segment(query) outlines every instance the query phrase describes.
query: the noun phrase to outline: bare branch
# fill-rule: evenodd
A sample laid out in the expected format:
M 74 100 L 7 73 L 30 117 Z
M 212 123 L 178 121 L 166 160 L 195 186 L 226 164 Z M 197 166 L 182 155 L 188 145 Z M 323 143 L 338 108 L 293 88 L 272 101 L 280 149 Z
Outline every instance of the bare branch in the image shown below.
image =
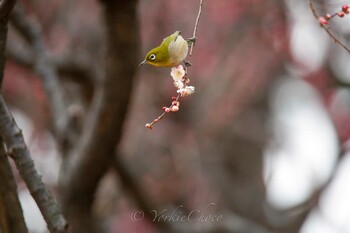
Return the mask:
M 30 153 L 26 145 L 22 134 L 6 105 L 2 95 L 0 95 L 0 136 L 4 141 L 9 154 L 13 159 L 21 176 L 26 184 L 30 192 L 37 204 L 44 218 L 48 225 L 50 232 L 55 233 L 63 233 L 67 232 L 67 224 L 63 216 L 60 212 L 56 202 L 52 195 L 44 184 L 40 175 L 35 168 L 33 160 L 31 158 Z
M 327 33 L 333 40 L 334 42 L 338 44 L 342 47 L 349 53 L 350 53 L 350 48 L 337 38 L 329 29 L 326 25 L 322 24 L 319 25 L 327 32 Z M 319 17 L 311 1 L 312 0 L 307 0 L 309 7 L 311 10 L 314 16 L 318 21 Z
M 66 76 L 71 80 L 80 84 L 85 87 L 89 92 L 93 92 L 93 88 L 96 80 L 97 72 L 94 71 L 93 67 L 89 66 L 89 61 L 86 61 L 82 58 L 76 55 L 71 54 L 58 57 L 53 57 L 47 58 L 49 64 L 56 68 L 59 75 Z M 31 58 L 35 55 L 31 51 L 19 48 L 16 42 L 9 41 L 7 45 L 7 54 L 9 59 L 21 66 L 31 69 L 35 68 L 35 61 Z
M 91 86 L 94 85 L 96 74 L 96 73 L 91 65 L 91 61 L 87 61 L 82 58 L 78 56 L 73 54 L 68 54 L 70 55 L 66 55 L 59 57 L 53 57 L 49 59 L 52 64 L 57 67 L 58 72 L 63 75 L 68 75 L 73 76 L 74 80 L 74 81 L 87 85 L 87 84 Z
M 0 204 L 2 208 L 1 215 L 1 219 L 0 230 L 4 233 L 10 232 L 27 233 L 28 231 L 25 223 L 21 206 L 19 201 L 15 179 L 10 166 L 7 155 L 5 151 L 4 144 L 2 139 L 0 139 L 0 200 Z M 13 8 L 15 1 L 9 0 L 2 0 L 0 3 L 0 87 L 2 84 L 4 74 L 5 64 L 5 48 L 7 40 L 7 28 L 9 15 Z
M 69 121 L 69 117 L 65 103 L 64 98 L 64 94 L 58 77 L 56 68 L 49 62 L 47 57 L 45 51 L 44 45 L 40 35 L 40 31 L 38 27 L 25 17 L 24 11 L 20 5 L 15 8 L 15 9 L 11 16 L 11 21 L 15 27 L 22 35 L 30 45 L 32 45 L 35 54 L 34 59 L 35 69 L 41 78 L 47 96 L 50 102 L 54 126 L 57 135 L 59 139 L 63 137 L 67 128 Z
M 0 199 L 6 213 L 7 218 L 6 226 L 7 224 L 8 231 L 1 228 L 3 232 L 10 232 L 27 233 L 28 231 L 25 223 L 21 206 L 20 202 L 18 197 L 17 188 L 14 175 L 13 175 L 7 154 L 6 154 L 3 142 L 0 139 L 0 184 L 1 182 L 0 189 Z
M 199 21 L 201 14 L 202 10 L 203 0 L 200 0 L 199 9 L 199 10 L 195 23 L 195 25 L 193 33 L 192 38 L 196 40 L 196 35 L 198 28 Z M 190 52 L 190 56 L 192 56 L 193 46 L 194 48 L 195 43 L 192 43 L 191 45 Z
M 15 0 L 2 0 L 0 3 L 0 87 L 1 87 L 3 79 L 5 64 L 5 51 L 7 35 L 7 27 L 9 15 L 13 8 L 15 3 Z
M 119 142 L 122 135 L 122 129 L 126 115 L 131 95 L 133 79 L 137 69 L 137 60 L 139 53 L 139 35 L 137 19 L 137 1 L 103 1 L 104 5 L 104 14 L 106 25 L 106 34 L 107 50 L 106 59 L 105 76 L 97 90 L 92 103 L 92 106 L 84 124 L 82 135 L 69 157 L 71 160 L 67 162 L 67 166 L 62 178 L 64 208 L 74 232 L 94 232 L 95 227 L 91 213 L 91 208 L 98 183 L 112 163 L 115 148 Z
M 5 22 L 7 23 L 9 15 L 11 12 L 16 2 L 15 0 L 1 0 L 0 5 L 0 22 Z

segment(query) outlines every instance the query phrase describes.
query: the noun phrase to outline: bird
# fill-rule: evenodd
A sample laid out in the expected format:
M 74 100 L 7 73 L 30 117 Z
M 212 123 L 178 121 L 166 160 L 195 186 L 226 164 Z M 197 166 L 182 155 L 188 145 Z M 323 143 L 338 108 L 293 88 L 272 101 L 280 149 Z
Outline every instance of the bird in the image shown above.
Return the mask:
M 185 60 L 187 56 L 188 52 L 189 43 L 194 43 L 195 38 L 191 38 L 186 40 L 180 35 L 181 31 L 176 31 L 171 35 L 165 38 L 159 46 L 154 48 L 149 51 L 145 57 L 145 59 L 141 62 L 139 66 L 140 66 L 146 63 L 158 67 L 174 67 L 178 65 L 183 62 L 186 66 L 190 66 L 191 64 Z

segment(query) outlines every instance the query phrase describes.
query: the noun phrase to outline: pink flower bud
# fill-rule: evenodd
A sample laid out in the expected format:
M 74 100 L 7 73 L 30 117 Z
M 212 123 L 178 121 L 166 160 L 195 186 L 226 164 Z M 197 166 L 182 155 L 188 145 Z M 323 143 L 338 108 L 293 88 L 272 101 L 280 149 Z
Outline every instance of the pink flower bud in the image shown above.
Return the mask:
M 319 21 L 321 25 L 327 25 L 328 23 L 328 21 L 323 17 L 319 17 Z
M 180 105 L 179 101 L 173 101 L 172 104 L 174 106 L 179 106 Z
M 169 113 L 171 111 L 170 108 L 166 108 L 163 110 L 167 113 Z
M 342 11 L 347 14 L 349 13 L 349 6 L 347 5 L 343 5 L 342 7 Z
M 339 12 L 336 14 L 340 17 L 344 17 L 345 13 L 344 15 L 344 12 Z
M 152 128 L 151 124 L 147 123 L 145 126 L 146 128 L 151 129 L 152 129 Z

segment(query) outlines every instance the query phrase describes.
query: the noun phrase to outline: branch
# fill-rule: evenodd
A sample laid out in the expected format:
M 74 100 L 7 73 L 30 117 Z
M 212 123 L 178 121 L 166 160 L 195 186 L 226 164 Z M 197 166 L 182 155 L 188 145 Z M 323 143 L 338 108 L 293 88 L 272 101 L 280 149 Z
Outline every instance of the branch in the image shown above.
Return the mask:
M 22 134 L 6 105 L 1 93 L 0 96 L 0 137 L 3 139 L 9 154 L 13 159 L 20 174 L 37 204 L 45 220 L 48 225 L 48 229 L 53 233 L 66 233 L 68 225 L 59 210 L 56 202 L 52 195 L 45 186 L 40 175 L 35 168 L 28 149 L 26 145 Z
M 40 31 L 30 20 L 25 17 L 24 9 L 19 4 L 15 9 L 11 16 L 11 21 L 15 27 L 22 35 L 26 40 L 34 49 L 34 55 L 33 62 L 35 65 L 35 70 L 39 75 L 42 81 L 44 89 L 49 100 L 53 119 L 54 127 L 58 138 L 61 140 L 66 133 L 67 127 L 69 123 L 69 117 L 65 103 L 64 98 L 64 94 L 58 77 L 56 68 L 49 62 L 45 52 L 44 44 L 41 38 Z
M 53 57 L 49 59 L 52 64 L 57 67 L 58 72 L 63 75 L 69 75 L 74 77 L 74 81 L 85 85 L 89 85 L 91 89 L 94 84 L 96 75 L 94 68 L 89 64 L 93 64 L 93 61 L 88 61 L 84 58 L 83 57 L 72 54 L 68 54 L 60 57 Z
M 5 214 L 7 216 L 5 225 L 6 224 L 8 231 L 7 231 L 2 228 L 0 229 L 4 232 L 10 232 L 27 233 L 28 231 L 25 223 L 21 206 L 20 202 L 18 197 L 17 188 L 14 175 L 13 175 L 7 154 L 6 154 L 3 142 L 0 139 L 0 196 L 1 204 L 3 205 Z
M 29 233 L 25 223 L 22 210 L 18 196 L 16 182 L 9 163 L 8 158 L 5 151 L 4 145 L 2 139 L 0 139 L 0 192 L 1 218 L 0 229 L 3 233 L 12 232 L 25 233 Z M 7 39 L 7 28 L 9 15 L 13 8 L 15 1 L 9 0 L 2 0 L 0 3 L 0 88 L 3 80 L 5 65 L 5 50 Z
M 112 164 L 114 151 L 120 140 L 122 135 L 122 130 L 128 108 L 131 95 L 133 80 L 138 66 L 137 61 L 140 46 L 138 25 L 137 18 L 137 1 L 107 1 L 103 1 L 104 5 L 103 13 L 105 18 L 107 51 L 105 65 L 105 76 L 97 90 L 92 102 L 92 106 L 84 123 L 83 133 L 72 152 L 65 171 L 62 178 L 64 208 L 69 217 L 74 232 L 94 232 L 93 220 L 91 210 L 95 192 L 101 178 Z
M 95 73 L 93 68 L 89 66 L 90 62 L 74 54 L 70 54 L 59 57 L 52 57 L 48 58 L 48 63 L 55 67 L 60 75 L 66 75 L 74 81 L 82 85 L 87 86 L 92 90 L 95 80 Z M 29 69 L 35 68 L 35 61 L 31 58 L 35 55 L 31 51 L 27 51 L 22 48 L 19 48 L 17 43 L 14 41 L 10 41 L 7 45 L 7 54 L 8 58 L 19 65 Z
M 338 44 L 342 47 L 349 53 L 350 53 L 350 48 L 341 41 L 329 30 L 325 24 L 321 23 L 320 25 L 327 33 L 333 40 L 334 42 Z M 312 0 L 307 0 L 309 7 L 311 10 L 314 16 L 318 21 L 320 17 L 318 15 L 311 1 Z
M 0 22 L 5 22 L 7 23 L 9 15 L 11 12 L 16 2 L 15 0 L 1 0 L 0 5 Z
M 90 98 L 93 94 L 96 81 L 96 79 L 99 75 L 95 68 L 88 65 L 92 63 L 74 54 L 48 58 L 48 62 L 54 66 L 57 70 L 58 73 L 61 77 L 61 81 L 65 78 L 77 83 L 78 83 L 84 92 L 86 97 L 90 100 Z M 19 47 L 16 41 L 10 41 L 7 45 L 7 55 L 9 59 L 19 65 L 28 69 L 35 69 L 35 63 L 32 58 L 34 55 L 29 49 L 27 50 Z M 75 140 L 68 139 L 69 143 Z
M 195 23 L 195 25 L 192 38 L 196 40 L 196 35 L 198 28 L 199 21 L 201 14 L 202 10 L 203 0 L 200 0 L 199 9 L 199 10 Z M 192 43 L 191 45 L 190 52 L 190 56 L 192 56 L 193 46 L 194 48 L 195 43 Z
M 9 15 L 12 10 L 15 3 L 15 0 L 2 0 L 0 3 L 0 89 L 2 84 L 5 66 L 5 50 L 7 38 L 7 27 Z

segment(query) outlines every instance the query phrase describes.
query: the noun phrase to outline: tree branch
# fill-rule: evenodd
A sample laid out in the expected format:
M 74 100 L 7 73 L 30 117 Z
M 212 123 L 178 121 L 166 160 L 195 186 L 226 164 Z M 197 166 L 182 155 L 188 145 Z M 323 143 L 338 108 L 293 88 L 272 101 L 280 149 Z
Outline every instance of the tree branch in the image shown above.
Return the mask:
M 0 20 L 1 22 L 5 22 L 7 23 L 9 15 L 11 12 L 16 2 L 15 0 L 1 0 L 0 5 Z
M 8 232 L 1 228 L 1 231 L 5 233 L 6 232 L 27 233 L 28 231 L 25 223 L 21 206 L 18 196 L 17 192 L 17 188 L 14 175 L 13 175 L 7 154 L 6 154 L 3 142 L 0 139 L 0 184 L 1 182 L 0 189 L 0 197 L 2 204 L 4 208 L 4 211 L 7 217 L 6 221 Z
M 333 40 L 334 42 L 338 44 L 342 47 L 349 53 L 350 53 L 350 48 L 337 38 L 324 24 L 320 24 L 320 25 L 327 33 Z M 318 21 L 319 17 L 311 1 L 312 0 L 307 0 L 309 7 L 311 10 L 314 16 Z
M 14 9 L 14 11 L 11 16 L 11 21 L 15 27 L 22 35 L 29 44 L 33 47 L 34 51 L 34 62 L 36 71 L 42 79 L 43 86 L 51 106 L 52 115 L 54 127 L 58 138 L 62 139 L 66 134 L 67 127 L 69 123 L 69 117 L 65 103 L 64 98 L 64 92 L 59 81 L 56 68 L 49 62 L 45 52 L 44 44 L 41 38 L 39 28 L 35 25 L 28 19 L 26 19 L 23 7 L 20 5 Z
M 199 9 L 197 17 L 195 23 L 195 25 L 192 37 L 195 41 L 196 39 L 196 35 L 198 28 L 199 20 L 201 15 L 203 3 L 203 0 L 200 0 Z M 195 43 L 192 43 L 191 46 L 190 50 L 190 54 L 188 55 L 192 56 L 193 46 L 194 48 Z
M 2 84 L 3 79 L 5 64 L 5 51 L 7 35 L 7 27 L 9 15 L 13 8 L 16 1 L 14 0 L 2 0 L 0 3 L 0 89 Z
M 137 1 L 133 0 L 125 1 L 110 1 L 104 0 L 104 14 L 107 33 L 106 37 L 107 41 L 105 69 L 105 76 L 101 87 L 99 85 L 93 100 L 92 106 L 84 124 L 82 135 L 76 146 L 69 157 L 73 160 L 67 162 L 67 166 L 62 178 L 64 208 L 69 218 L 74 232 L 93 232 L 95 228 L 91 214 L 91 208 L 98 183 L 112 163 L 115 149 L 121 138 L 123 125 L 129 104 L 134 76 L 138 67 L 137 60 L 139 53 L 139 35 L 137 17 Z
M 4 233 L 10 232 L 27 233 L 28 231 L 25 223 L 21 206 L 18 198 L 17 189 L 14 176 L 11 169 L 6 152 L 4 146 L 3 141 L 0 137 L 0 194 L 1 216 L 0 231 Z M 5 50 L 7 38 L 7 28 L 9 15 L 13 8 L 15 1 L 13 0 L 2 0 L 0 3 L 0 88 L 3 80 L 6 59 L 5 56 Z
M 6 105 L 1 93 L 0 96 L 0 136 L 4 141 L 9 154 L 13 159 L 20 174 L 37 204 L 44 218 L 48 225 L 50 232 L 55 233 L 63 233 L 67 232 L 67 223 L 59 210 L 56 202 L 51 194 L 44 184 L 41 177 L 35 168 L 28 149 L 26 145 L 22 134 Z
M 95 80 L 95 73 L 93 69 L 89 65 L 90 62 L 85 60 L 74 54 L 70 54 L 60 57 L 53 57 L 47 58 L 49 63 L 56 67 L 57 71 L 60 75 L 66 75 L 70 77 L 74 81 L 88 87 L 89 89 L 93 89 L 93 87 Z M 18 45 L 14 42 L 9 41 L 7 45 L 7 52 L 8 58 L 19 65 L 29 69 L 35 68 L 35 61 L 31 58 L 35 55 L 29 51 L 26 51 L 18 47 Z

